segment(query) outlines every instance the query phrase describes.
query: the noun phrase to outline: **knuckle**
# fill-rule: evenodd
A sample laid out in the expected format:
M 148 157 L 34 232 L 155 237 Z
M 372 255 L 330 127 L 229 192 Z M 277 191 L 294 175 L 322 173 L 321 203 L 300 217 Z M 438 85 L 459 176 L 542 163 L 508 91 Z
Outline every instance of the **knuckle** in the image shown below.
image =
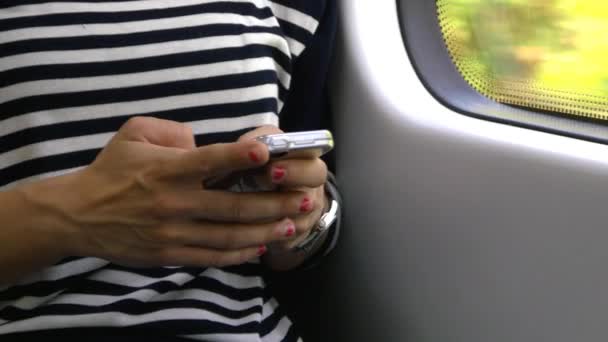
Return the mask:
M 231 199 L 228 204 L 229 210 L 229 214 L 231 218 L 237 221 L 242 221 L 245 217 L 245 211 L 243 205 L 243 200 L 238 197 L 234 197 L 236 198 Z
M 127 120 L 125 124 L 123 125 L 123 129 L 130 130 L 136 130 L 140 128 L 145 125 L 146 125 L 148 119 L 144 117 L 140 116 L 134 116 Z
M 195 167 L 199 174 L 203 177 L 207 177 L 212 175 L 213 173 L 213 167 L 210 162 L 208 158 L 203 159 L 205 160 L 197 161 Z M 207 152 L 207 158 L 209 155 Z
M 180 235 L 178 230 L 173 227 L 169 226 L 162 226 L 155 230 L 154 231 L 154 237 L 157 241 L 162 243 L 165 242 L 175 242 L 180 240 Z
M 300 210 L 296 211 L 296 207 L 295 202 L 289 199 L 282 199 L 284 200 L 268 203 L 267 208 L 268 212 L 273 214 L 276 216 L 291 217 L 297 214 Z
M 241 250 L 237 252 L 232 256 L 233 257 L 227 259 L 226 262 L 228 262 L 230 266 L 231 265 L 241 264 L 244 263 L 253 258 L 250 254 L 250 252 L 246 250 Z
M 180 203 L 176 199 L 171 196 L 164 194 L 157 194 L 154 198 L 154 204 L 152 210 L 155 214 L 161 217 L 172 217 L 177 216 L 184 212 L 184 209 Z
M 184 138 L 189 138 L 194 136 L 192 128 L 186 124 L 174 121 L 167 121 L 164 126 L 167 131 L 167 136 L 169 137 L 169 141 L 176 142 L 180 143 L 184 141 Z
M 217 167 L 218 159 L 223 155 L 228 154 L 228 152 L 224 151 L 224 144 L 215 144 L 213 145 L 206 146 L 201 149 L 201 157 L 197 163 L 196 167 L 198 171 L 203 177 L 208 176 L 214 175 Z
M 203 162 L 199 163 L 198 168 L 199 173 L 204 177 L 213 175 L 215 173 L 215 169 L 211 163 L 207 160 L 206 160 Z
M 222 238 L 221 244 L 221 248 L 230 250 L 231 249 L 236 249 L 240 247 L 240 239 L 237 234 L 230 233 L 228 232 L 227 234 L 226 232 Z
M 208 262 L 209 266 L 219 268 L 228 266 L 232 265 L 229 259 L 225 254 L 226 253 L 217 252 L 216 253 L 212 253 L 209 257 L 209 261 Z

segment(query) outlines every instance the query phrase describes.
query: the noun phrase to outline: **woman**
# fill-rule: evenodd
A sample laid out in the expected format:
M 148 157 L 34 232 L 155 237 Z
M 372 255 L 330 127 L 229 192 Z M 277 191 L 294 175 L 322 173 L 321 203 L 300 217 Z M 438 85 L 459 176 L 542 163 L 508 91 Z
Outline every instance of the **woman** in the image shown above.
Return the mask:
M 233 0 L 45 1 L 0 1 L 0 285 L 0 336 L 2 340 L 87 335 L 87 339 L 114 336 L 152 335 L 167 341 L 170 337 L 217 341 L 296 341 L 297 333 L 267 290 L 261 274 L 265 269 L 286 270 L 308 266 L 331 249 L 337 236 L 337 228 L 319 235 L 310 249 L 296 249 L 309 235 L 328 206 L 333 186 L 327 182 L 326 166 L 319 158 L 270 162 L 266 146 L 253 140 L 254 136 L 279 132 L 278 125 L 293 131 L 317 128 L 321 121 L 321 92 L 332 39 L 334 4 L 307 0 Z M 278 191 L 259 193 L 239 193 L 201 188 L 204 179 L 230 172 L 264 167 L 263 179 Z

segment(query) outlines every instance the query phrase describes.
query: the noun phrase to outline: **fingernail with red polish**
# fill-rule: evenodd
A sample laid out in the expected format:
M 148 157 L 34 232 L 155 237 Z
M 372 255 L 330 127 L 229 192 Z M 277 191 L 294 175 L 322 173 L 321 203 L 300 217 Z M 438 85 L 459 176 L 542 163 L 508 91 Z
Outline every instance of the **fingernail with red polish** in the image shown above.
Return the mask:
M 257 255 L 260 256 L 264 255 L 267 251 L 267 247 L 263 245 L 258 248 L 258 250 Z
M 307 196 L 306 199 L 305 197 L 301 203 L 300 207 L 300 211 L 302 212 L 308 212 L 312 210 L 313 204 L 312 206 L 312 202 Z
M 278 183 L 279 183 L 285 178 L 286 174 L 286 169 L 282 167 L 274 167 L 272 173 L 272 178 L 273 182 Z
M 293 223 L 289 223 L 287 226 L 285 233 L 285 237 L 291 237 L 295 234 L 296 230 L 295 225 Z
M 286 220 L 280 224 L 276 227 L 276 233 L 278 236 L 285 237 L 289 237 L 293 236 L 296 232 L 296 229 L 294 223 L 290 220 Z
M 260 162 L 260 158 L 259 157 L 255 152 L 251 151 L 250 150 L 249 155 L 250 160 L 256 163 L 258 163 Z

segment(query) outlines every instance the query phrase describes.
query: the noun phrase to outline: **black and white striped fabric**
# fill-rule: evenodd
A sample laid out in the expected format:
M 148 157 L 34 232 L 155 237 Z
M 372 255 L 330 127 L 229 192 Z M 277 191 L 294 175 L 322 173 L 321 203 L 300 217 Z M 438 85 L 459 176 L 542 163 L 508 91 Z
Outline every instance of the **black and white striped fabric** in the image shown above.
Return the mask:
M 324 9 L 324 1 L 299 0 L 194 0 L 85 1 L 0 0 L 0 191 L 20 184 L 73 171 L 88 165 L 122 124 L 134 115 L 146 115 L 188 123 L 194 130 L 198 145 L 234 140 L 249 129 L 266 124 L 278 125 L 279 116 L 290 91 L 292 66 L 314 36 Z M 222 269 L 178 268 L 130 269 L 93 258 L 71 258 L 9 287 L 0 288 L 0 340 L 68 335 L 85 336 L 140 334 L 217 341 L 295 341 L 299 340 L 289 319 L 282 314 L 277 302 L 266 293 L 260 264 L 256 262 Z

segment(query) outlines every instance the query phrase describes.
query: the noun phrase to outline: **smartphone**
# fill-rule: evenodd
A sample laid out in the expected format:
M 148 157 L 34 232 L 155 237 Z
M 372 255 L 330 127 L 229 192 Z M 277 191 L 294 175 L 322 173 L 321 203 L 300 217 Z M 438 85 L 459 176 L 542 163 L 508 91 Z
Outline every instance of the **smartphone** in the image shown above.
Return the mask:
M 255 139 L 267 145 L 270 155 L 271 160 L 298 158 L 318 158 L 333 149 L 334 145 L 333 137 L 331 132 L 326 130 L 319 130 L 315 131 L 308 131 L 278 134 L 261 136 Z
M 322 156 L 333 149 L 334 145 L 333 134 L 327 130 L 315 130 L 289 133 L 285 133 L 260 136 L 255 139 L 267 145 L 270 155 L 270 161 L 286 159 L 309 158 L 318 158 Z M 207 189 L 220 189 L 241 191 L 246 188 L 249 191 L 255 191 L 256 187 L 251 176 L 260 170 L 249 170 L 206 180 L 203 185 Z

